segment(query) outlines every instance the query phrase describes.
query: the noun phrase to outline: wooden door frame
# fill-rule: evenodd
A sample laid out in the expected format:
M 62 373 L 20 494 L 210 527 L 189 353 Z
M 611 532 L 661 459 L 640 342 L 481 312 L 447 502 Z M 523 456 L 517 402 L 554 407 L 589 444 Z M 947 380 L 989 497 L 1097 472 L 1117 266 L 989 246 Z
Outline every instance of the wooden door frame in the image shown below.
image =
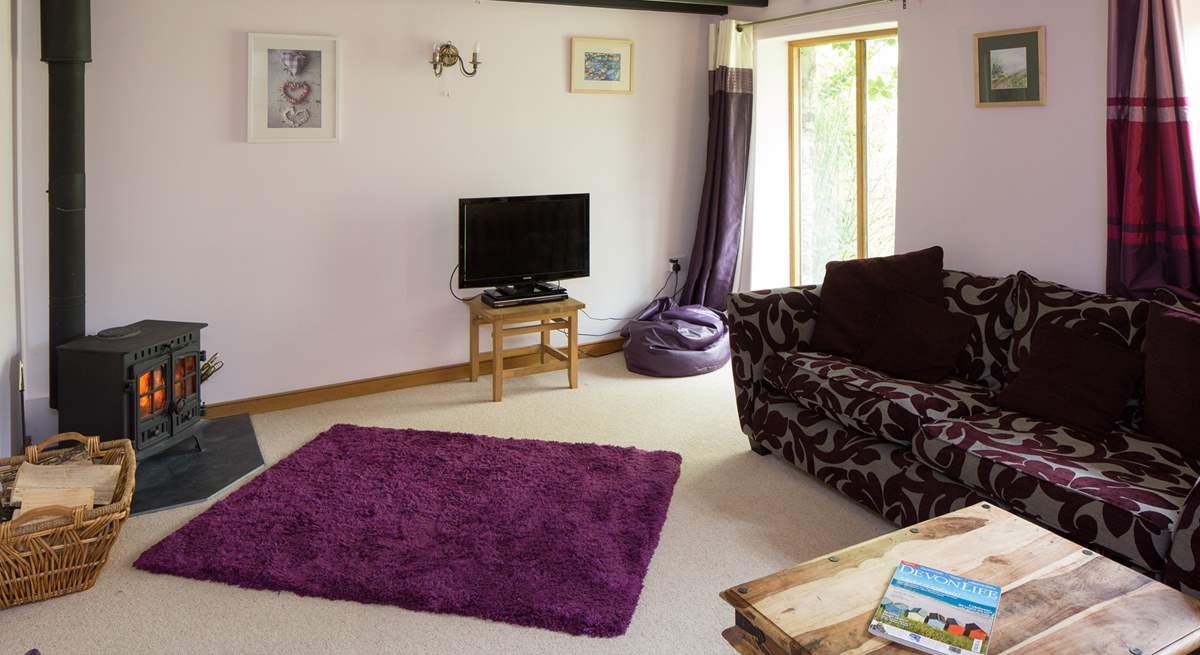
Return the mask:
M 866 106 L 867 100 L 866 77 L 866 42 L 872 39 L 898 36 L 898 28 L 883 29 L 840 34 L 790 41 L 788 45 L 788 118 L 789 190 L 789 248 L 790 282 L 793 286 L 800 284 L 800 243 L 798 171 L 799 128 L 797 66 L 799 51 L 803 48 L 842 42 L 854 42 L 856 75 L 855 87 L 856 123 L 856 171 L 857 257 L 864 258 L 867 254 L 867 225 Z

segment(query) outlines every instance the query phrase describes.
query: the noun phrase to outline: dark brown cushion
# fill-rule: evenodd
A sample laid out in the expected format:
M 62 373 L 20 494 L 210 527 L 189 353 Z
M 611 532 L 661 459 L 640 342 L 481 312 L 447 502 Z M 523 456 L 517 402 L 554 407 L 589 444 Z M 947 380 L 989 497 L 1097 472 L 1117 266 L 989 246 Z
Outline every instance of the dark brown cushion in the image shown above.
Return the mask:
M 1200 457 L 1200 398 L 1197 394 L 1196 376 L 1200 368 L 1200 315 L 1156 305 L 1150 313 L 1145 346 L 1146 352 L 1145 408 L 1144 430 L 1149 437 L 1194 457 Z
M 1126 404 L 1137 392 L 1144 374 L 1145 355 L 1113 340 L 1053 324 L 1042 323 L 1037 326 L 1032 336 L 1031 349 L 1022 361 L 1020 371 L 998 396 L 997 402 L 1000 406 L 1100 436 L 1109 434 L 1122 414 Z
M 935 246 L 921 251 L 886 257 L 828 263 L 821 291 L 821 305 L 812 340 L 813 350 L 854 358 L 870 340 L 878 317 L 891 293 L 906 292 L 931 303 L 942 304 L 943 248 Z
M 965 349 L 975 322 L 972 317 L 946 310 L 939 304 L 933 304 L 907 293 L 894 293 L 888 296 L 884 312 L 879 316 L 872 339 L 861 352 L 857 362 L 874 369 L 906 379 L 932 383 L 945 379 L 953 371 L 957 356 Z

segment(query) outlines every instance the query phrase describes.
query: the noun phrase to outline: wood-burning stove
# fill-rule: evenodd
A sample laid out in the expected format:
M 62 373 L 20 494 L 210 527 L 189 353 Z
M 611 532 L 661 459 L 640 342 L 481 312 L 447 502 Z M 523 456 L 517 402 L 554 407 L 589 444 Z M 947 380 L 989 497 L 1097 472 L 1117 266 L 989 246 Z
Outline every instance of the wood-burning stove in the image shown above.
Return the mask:
M 146 320 L 128 326 L 106 330 L 68 342 L 58 347 L 58 406 L 60 430 L 100 436 L 103 440 L 129 438 L 133 441 L 139 460 L 162 451 L 189 438 L 195 438 L 200 447 L 199 426 L 203 411 L 200 390 L 200 369 L 206 355 L 200 348 L 200 331 L 207 324 Z

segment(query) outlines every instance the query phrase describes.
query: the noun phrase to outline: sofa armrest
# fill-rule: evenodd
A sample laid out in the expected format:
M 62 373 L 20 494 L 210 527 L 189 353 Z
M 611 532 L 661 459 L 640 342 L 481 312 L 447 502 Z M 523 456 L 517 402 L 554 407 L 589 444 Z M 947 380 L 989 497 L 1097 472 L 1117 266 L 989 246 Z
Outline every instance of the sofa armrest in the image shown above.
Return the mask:
M 1200 597 L 1200 482 L 1189 493 L 1184 503 L 1183 510 L 1175 529 L 1164 574 L 1164 581 L 1190 595 Z
M 759 395 L 765 361 L 771 354 L 779 352 L 799 352 L 808 351 L 819 310 L 820 289 L 817 285 L 763 291 L 731 294 L 727 309 L 730 322 L 732 363 L 737 405 L 743 432 L 752 438 L 751 421 Z

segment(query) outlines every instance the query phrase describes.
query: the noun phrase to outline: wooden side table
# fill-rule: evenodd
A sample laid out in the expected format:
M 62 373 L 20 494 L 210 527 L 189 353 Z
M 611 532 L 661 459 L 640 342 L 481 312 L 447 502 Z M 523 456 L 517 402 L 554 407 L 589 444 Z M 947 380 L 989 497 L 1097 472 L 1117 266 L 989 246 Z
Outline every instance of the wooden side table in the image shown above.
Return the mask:
M 554 302 L 499 308 L 488 306 L 479 297 L 468 302 L 470 329 L 470 381 L 478 381 L 481 361 L 492 360 L 493 401 L 500 402 L 502 398 L 504 378 L 508 378 L 564 369 L 568 371 L 569 386 L 573 389 L 578 387 L 578 311 L 586 307 L 583 303 L 573 299 Z M 542 341 L 539 345 L 504 353 L 503 337 L 539 333 Z M 479 348 L 479 328 L 484 324 L 492 327 L 492 352 L 481 354 Z M 568 347 L 565 353 L 551 345 L 550 332 L 566 329 L 568 336 Z M 510 368 L 505 367 L 505 359 L 536 354 L 536 361 L 531 364 Z

